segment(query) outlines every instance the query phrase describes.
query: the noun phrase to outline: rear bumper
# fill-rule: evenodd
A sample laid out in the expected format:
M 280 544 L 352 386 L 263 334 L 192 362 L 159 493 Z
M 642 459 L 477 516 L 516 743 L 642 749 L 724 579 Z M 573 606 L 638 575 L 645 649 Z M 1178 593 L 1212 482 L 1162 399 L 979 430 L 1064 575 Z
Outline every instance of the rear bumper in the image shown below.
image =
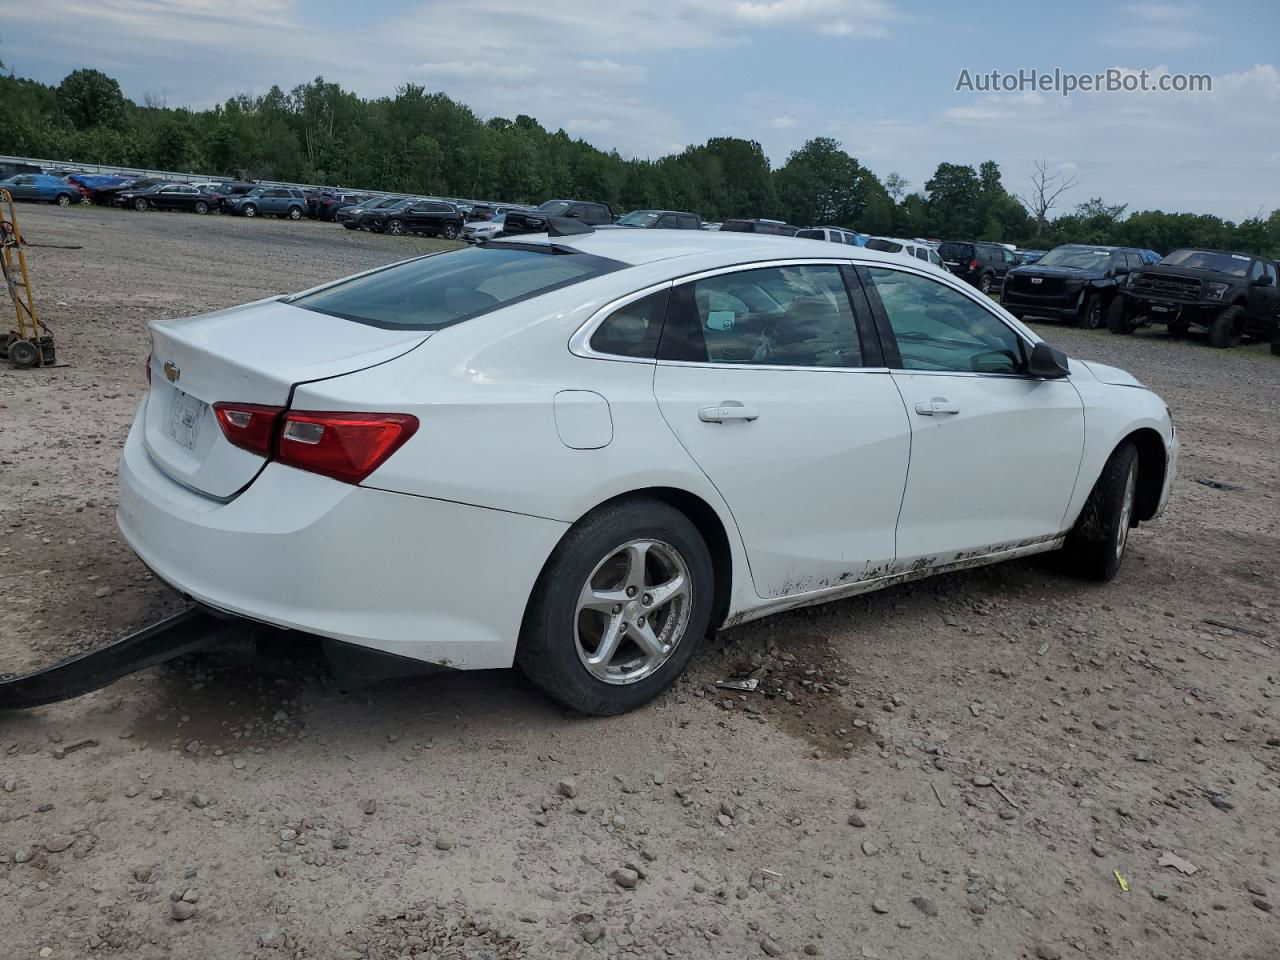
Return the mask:
M 209 499 L 173 481 L 155 465 L 143 446 L 141 416 L 131 428 L 120 466 L 119 528 L 130 546 L 156 575 L 194 600 L 225 612 L 424 661 L 465 669 L 505 667 L 512 663 L 524 609 L 540 569 L 568 526 L 557 521 L 344 484 L 277 464 L 269 464 L 246 491 L 228 503 Z

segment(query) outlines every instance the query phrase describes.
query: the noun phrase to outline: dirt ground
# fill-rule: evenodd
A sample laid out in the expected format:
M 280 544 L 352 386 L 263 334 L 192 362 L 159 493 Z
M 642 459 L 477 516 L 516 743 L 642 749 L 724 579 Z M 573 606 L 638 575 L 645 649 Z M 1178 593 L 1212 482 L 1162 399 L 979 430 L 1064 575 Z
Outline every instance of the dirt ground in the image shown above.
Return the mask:
M 1259 346 L 1222 352 L 1148 331 L 1129 338 L 1044 326 L 1042 334 L 1072 354 L 1123 366 L 1160 392 L 1173 410 L 1183 446 L 1180 475 L 1167 516 L 1136 531 L 1120 578 L 1104 587 L 1061 578 L 1044 558 L 951 575 L 736 628 L 716 638 L 679 686 L 648 708 L 613 720 L 582 718 L 557 709 L 510 670 L 403 681 L 362 700 L 339 691 L 311 651 L 230 649 L 151 670 L 73 702 L 0 718 L 0 925 L 4 958 L 758 957 L 909 958 L 1274 958 L 1280 955 L 1280 591 L 1280 363 Z M 67 367 L 0 374 L 0 670 L 21 671 L 142 626 L 178 607 L 124 547 L 114 525 L 116 459 L 143 386 L 147 322 L 292 290 L 432 247 L 323 224 L 25 206 L 19 212 L 29 241 L 82 248 L 29 250 L 36 294 Z M 709 685 L 747 669 L 763 679 L 754 694 Z

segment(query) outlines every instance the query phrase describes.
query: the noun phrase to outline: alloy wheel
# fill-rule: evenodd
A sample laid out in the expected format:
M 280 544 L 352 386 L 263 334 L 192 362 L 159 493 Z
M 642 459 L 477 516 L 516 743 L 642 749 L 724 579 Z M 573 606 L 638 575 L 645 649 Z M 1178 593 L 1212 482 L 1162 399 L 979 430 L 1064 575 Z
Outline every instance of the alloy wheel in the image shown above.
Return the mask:
M 1137 462 L 1131 464 L 1126 478 L 1115 540 L 1115 555 L 1118 561 L 1122 556 L 1127 544 L 1136 491 Z
M 688 564 L 675 547 L 662 541 L 644 539 L 630 541 L 611 551 L 597 564 L 582 589 L 575 614 L 575 643 L 580 662 L 595 678 L 610 684 L 633 684 L 653 674 L 671 657 L 684 636 L 690 619 L 692 590 Z

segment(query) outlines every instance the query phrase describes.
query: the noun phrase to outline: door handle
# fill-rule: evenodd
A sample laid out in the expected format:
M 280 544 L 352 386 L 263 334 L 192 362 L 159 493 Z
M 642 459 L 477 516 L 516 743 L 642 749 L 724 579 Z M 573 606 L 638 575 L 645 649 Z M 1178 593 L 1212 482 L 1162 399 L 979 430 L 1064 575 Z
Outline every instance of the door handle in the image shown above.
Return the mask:
M 927 416 L 950 414 L 959 414 L 959 406 L 942 397 L 936 397 L 926 402 L 917 402 L 914 408 L 917 414 Z
M 743 405 L 740 401 L 722 401 L 719 405 L 700 408 L 697 413 L 700 421 L 710 423 L 721 423 L 731 421 L 744 421 L 749 422 L 758 419 L 759 414 L 755 408 Z

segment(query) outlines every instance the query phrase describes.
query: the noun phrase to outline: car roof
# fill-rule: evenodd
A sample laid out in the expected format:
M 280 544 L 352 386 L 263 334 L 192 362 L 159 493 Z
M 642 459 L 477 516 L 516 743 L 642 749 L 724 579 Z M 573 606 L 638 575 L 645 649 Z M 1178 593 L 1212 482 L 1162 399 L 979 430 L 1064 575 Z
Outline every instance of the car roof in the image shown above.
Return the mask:
M 893 264 L 901 264 L 899 255 L 815 239 L 765 234 L 707 231 L 599 230 L 551 238 L 546 234 L 529 234 L 503 238 L 502 242 L 568 247 L 583 253 L 604 257 L 633 266 L 681 257 L 705 257 L 727 264 L 776 259 L 823 258 L 873 260 Z

